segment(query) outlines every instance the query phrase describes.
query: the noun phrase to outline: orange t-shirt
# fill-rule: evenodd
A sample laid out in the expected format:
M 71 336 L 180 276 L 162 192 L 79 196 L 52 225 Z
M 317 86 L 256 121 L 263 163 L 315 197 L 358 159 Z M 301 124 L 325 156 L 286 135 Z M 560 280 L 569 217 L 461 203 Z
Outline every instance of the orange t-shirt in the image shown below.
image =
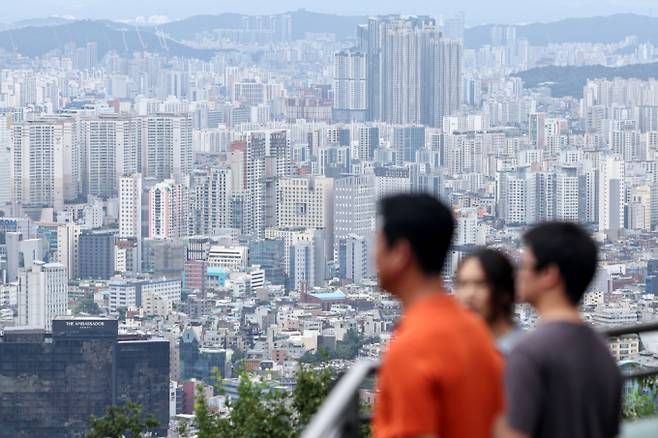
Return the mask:
M 502 358 L 495 348 L 491 335 L 483 322 L 456 303 L 452 297 L 439 293 L 421 298 L 406 309 L 387 351 L 384 355 L 378 377 L 378 393 L 376 397 L 373 422 L 373 434 L 375 438 L 399 438 L 423 435 L 433 435 L 439 438 L 475 438 L 492 436 L 494 421 L 504 408 L 502 376 Z

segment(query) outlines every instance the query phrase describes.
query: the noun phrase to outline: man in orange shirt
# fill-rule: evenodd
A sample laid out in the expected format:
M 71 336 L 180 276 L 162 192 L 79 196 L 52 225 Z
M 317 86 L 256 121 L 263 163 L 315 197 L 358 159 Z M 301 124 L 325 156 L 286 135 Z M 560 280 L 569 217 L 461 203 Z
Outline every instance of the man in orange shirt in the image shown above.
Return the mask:
M 403 304 L 403 315 L 382 362 L 378 377 L 378 388 L 373 421 L 374 438 L 402 438 L 413 437 L 468 438 L 491 437 L 495 419 L 503 409 L 502 361 L 483 322 L 446 295 L 442 283 L 441 273 L 452 239 L 454 223 L 450 210 L 432 196 L 423 194 L 400 194 L 383 199 L 380 204 L 380 222 L 376 245 L 376 261 L 381 287 L 397 297 Z

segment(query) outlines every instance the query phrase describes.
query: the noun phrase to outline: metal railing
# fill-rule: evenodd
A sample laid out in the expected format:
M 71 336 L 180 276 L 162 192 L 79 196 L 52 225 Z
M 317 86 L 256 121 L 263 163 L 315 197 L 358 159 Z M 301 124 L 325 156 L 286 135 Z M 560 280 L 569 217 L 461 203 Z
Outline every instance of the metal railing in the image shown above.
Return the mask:
M 359 394 L 359 389 L 365 380 L 376 372 L 379 366 L 378 361 L 368 360 L 358 361 L 347 373 L 340 378 L 303 433 L 301 438 L 355 438 L 359 436 L 359 430 L 364 420 L 369 420 L 360 415 Z M 601 330 L 602 334 L 609 338 L 649 332 L 658 332 L 658 322 L 611 328 Z M 658 375 L 658 368 L 628 373 L 624 373 L 624 379 L 638 379 Z
M 622 337 L 620 336 L 652 332 L 658 332 L 658 322 L 652 322 L 650 323 L 629 325 L 603 329 L 601 331 L 606 337 L 611 338 Z M 650 368 L 638 371 L 624 373 L 623 376 L 626 379 L 639 379 L 658 375 L 658 368 Z

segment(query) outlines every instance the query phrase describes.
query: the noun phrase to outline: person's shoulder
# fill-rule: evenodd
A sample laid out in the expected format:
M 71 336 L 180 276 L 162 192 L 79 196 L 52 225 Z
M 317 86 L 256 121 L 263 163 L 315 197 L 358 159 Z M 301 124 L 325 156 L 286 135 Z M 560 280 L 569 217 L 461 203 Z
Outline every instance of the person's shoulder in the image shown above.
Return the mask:
M 514 329 L 505 335 L 501 337 L 496 340 L 496 347 L 503 355 L 507 356 L 525 336 L 526 332 L 518 328 L 514 328 Z
M 508 355 L 510 356 L 535 356 L 540 355 L 545 349 L 550 348 L 552 344 L 559 341 L 553 334 L 551 330 L 546 331 L 545 327 L 539 326 L 534 329 L 527 331 L 517 330 L 513 344 L 509 350 Z
M 535 356 L 557 351 L 563 351 L 571 349 L 581 349 L 585 345 L 589 345 L 600 346 L 607 351 L 607 344 L 604 337 L 588 324 L 571 322 L 557 321 L 539 323 L 534 330 L 526 332 L 518 338 L 510 354 L 534 355 Z

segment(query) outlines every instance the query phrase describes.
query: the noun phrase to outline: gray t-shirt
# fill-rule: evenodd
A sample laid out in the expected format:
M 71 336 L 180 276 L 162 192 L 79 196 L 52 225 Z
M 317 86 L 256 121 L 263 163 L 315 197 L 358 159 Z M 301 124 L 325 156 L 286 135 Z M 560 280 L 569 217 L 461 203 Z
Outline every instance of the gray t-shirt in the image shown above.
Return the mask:
M 505 379 L 509 425 L 514 429 L 534 437 L 604 438 L 618 436 L 621 415 L 621 400 L 622 378 L 604 338 L 588 325 L 569 322 L 541 322 L 536 329 L 518 342 L 508 357 L 506 366 Z

